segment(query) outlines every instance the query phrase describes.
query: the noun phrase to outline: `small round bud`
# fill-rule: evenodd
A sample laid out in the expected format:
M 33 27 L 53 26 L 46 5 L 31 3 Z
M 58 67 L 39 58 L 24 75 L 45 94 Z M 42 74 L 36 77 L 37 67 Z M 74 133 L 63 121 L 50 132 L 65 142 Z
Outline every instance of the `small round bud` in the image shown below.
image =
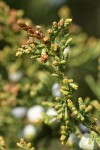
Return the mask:
M 75 83 L 70 83 L 70 86 L 75 90 L 79 89 L 78 88 L 78 85 L 74 84 Z
M 60 139 L 62 141 L 64 141 L 66 138 L 65 134 L 64 136 L 63 134 Z
M 37 30 L 41 30 L 43 28 L 39 25 L 37 25 L 36 28 Z
M 30 44 L 31 47 L 34 48 L 35 48 L 35 45 L 34 44 Z
M 25 53 L 29 54 L 30 53 L 32 49 L 30 47 L 26 49 L 25 52 Z
M 68 107 L 71 108 L 72 107 L 72 103 L 68 103 Z
M 64 84 L 68 83 L 68 79 L 66 78 L 63 79 L 63 84 Z
M 20 18 L 17 22 L 18 25 L 23 25 L 24 23 L 25 22 L 21 19 Z
M 53 23 L 53 27 L 57 27 L 58 26 L 57 22 L 54 21 Z
M 54 51 L 57 51 L 58 49 L 58 45 L 56 44 L 52 44 L 51 46 Z
M 72 103 L 70 99 L 67 100 L 68 103 Z
M 20 139 L 20 144 L 24 144 L 25 142 L 23 138 Z
M 62 64 L 66 64 L 66 60 L 62 60 L 61 63 Z
M 70 93 L 67 91 L 63 91 L 65 92 L 62 92 L 64 96 L 66 96 Z
M 73 79 L 69 79 L 68 82 L 71 83 L 75 81 Z
M 74 107 L 72 107 L 72 111 L 75 111 L 77 109 Z
M 88 106 L 85 110 L 86 113 L 90 112 L 93 108 L 91 105 L 88 105 Z
M 83 110 L 85 110 L 85 105 L 81 105 L 80 108 L 81 112 Z
M 76 109 L 73 113 L 74 115 L 78 115 L 78 111 Z
M 55 109 L 59 110 L 57 109 L 61 108 L 62 105 L 59 104 L 55 106 Z
M 70 18 L 68 18 L 64 21 L 67 23 L 71 23 L 72 21 L 72 19 Z
M 32 144 L 30 143 L 28 143 L 27 146 L 27 148 L 31 148 Z
M 64 116 L 63 115 L 61 112 L 58 116 L 59 120 L 60 119 Z
M 48 29 L 47 32 L 48 34 L 52 34 L 53 33 L 52 29 Z
M 58 62 L 57 61 L 53 61 L 52 65 L 53 63 L 53 66 L 57 66 L 58 64 Z
M 22 54 L 21 50 L 20 52 L 19 50 L 16 54 L 16 56 L 20 57 Z
M 55 99 L 56 101 L 60 101 L 60 97 L 56 97 Z
M 65 123 L 67 124 L 65 125 L 67 125 L 71 124 L 70 123 L 67 119 Z
M 62 27 L 64 24 L 64 19 L 63 18 L 58 22 L 58 26 Z
M 81 97 L 80 98 L 79 96 L 78 101 L 80 104 L 84 102 L 83 101 Z
M 62 125 L 61 128 L 61 130 L 66 130 L 66 126 Z
M 48 42 L 50 40 L 48 39 L 50 38 L 47 37 L 43 38 L 44 43 L 45 42 Z
M 48 58 L 48 55 L 46 54 L 42 54 L 41 59 L 41 60 L 43 63 L 47 62 Z

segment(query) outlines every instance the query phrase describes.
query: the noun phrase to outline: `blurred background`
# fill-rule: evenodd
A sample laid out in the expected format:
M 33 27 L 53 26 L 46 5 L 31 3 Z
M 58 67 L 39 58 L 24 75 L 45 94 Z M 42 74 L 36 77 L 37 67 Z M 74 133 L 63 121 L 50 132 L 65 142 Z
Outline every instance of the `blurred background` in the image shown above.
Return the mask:
M 23 9 L 25 13 L 24 16 L 32 19 L 32 21 L 36 24 L 44 24 L 49 25 L 52 21 L 57 20 L 58 20 L 58 15 L 57 13 L 60 7 L 64 5 L 66 5 L 70 7 L 74 22 L 81 26 L 85 32 L 86 32 L 90 35 L 93 35 L 97 37 L 100 37 L 100 1 L 98 0 L 62 0 L 26 0 L 22 1 L 12 0 L 3 0 L 7 2 L 11 8 L 19 9 Z

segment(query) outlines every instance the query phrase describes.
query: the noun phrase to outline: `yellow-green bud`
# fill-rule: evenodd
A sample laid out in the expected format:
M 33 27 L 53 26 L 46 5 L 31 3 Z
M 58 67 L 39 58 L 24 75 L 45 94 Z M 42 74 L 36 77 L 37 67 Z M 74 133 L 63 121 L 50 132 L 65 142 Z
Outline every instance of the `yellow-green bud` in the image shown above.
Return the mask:
M 62 125 L 61 128 L 63 130 L 67 129 L 65 128 L 67 127 Z
M 63 129 L 63 131 L 61 131 L 61 134 L 66 135 L 66 133 Z
M 70 83 L 70 85 L 73 89 L 77 90 L 78 89 L 78 85 L 74 84 L 75 83 Z
M 62 108 L 57 111 L 58 114 L 62 112 Z
M 53 33 L 52 29 L 48 29 L 47 32 L 48 34 L 52 34 Z
M 80 121 L 84 121 L 84 117 L 82 115 L 80 119 L 82 120 Z
M 79 107 L 81 111 L 84 110 L 85 110 L 85 105 L 80 105 L 80 107 Z
M 15 55 L 20 57 L 22 54 L 22 53 L 23 52 L 19 51 L 16 53 L 17 54 Z
M 68 81 L 69 83 L 73 83 L 74 80 L 73 79 L 69 79 Z
M 62 90 L 66 90 L 66 86 L 62 86 L 61 88 Z
M 52 44 L 51 46 L 54 51 L 57 51 L 58 49 L 58 45 L 56 44 Z
M 61 64 L 65 64 L 66 62 L 66 60 L 62 60 L 61 63 Z
M 31 47 L 34 48 L 35 48 L 35 45 L 34 44 L 30 44 Z
M 89 112 L 94 108 L 90 105 L 88 105 L 88 106 L 85 110 L 85 112 Z
M 64 84 L 68 83 L 68 79 L 66 78 L 63 79 L 63 84 Z
M 30 53 L 32 49 L 31 48 L 27 48 L 25 51 L 26 53 Z
M 57 109 L 61 108 L 61 105 L 59 104 L 55 106 L 55 109 Z
M 72 40 L 72 38 L 69 38 L 66 42 L 65 44 L 67 47 Z
M 60 119 L 64 116 L 63 115 L 61 112 L 58 116 L 59 120 Z
M 70 123 L 67 119 L 65 123 L 67 124 L 65 125 L 67 125 L 71 124 Z
M 56 97 L 55 100 L 58 101 L 60 100 L 60 97 Z
M 72 107 L 71 110 L 74 111 L 77 109 L 74 107 Z
M 72 113 L 75 115 L 79 114 L 78 113 L 78 111 L 76 110 Z
M 81 97 L 79 97 L 78 100 L 79 103 L 83 103 L 83 101 Z
M 43 40 L 45 41 L 43 42 L 48 42 L 49 40 L 48 36 L 47 38 L 46 36 Z
M 66 138 L 65 134 L 64 136 L 63 134 L 60 139 L 62 141 L 64 141 Z
M 58 62 L 57 61 L 53 61 L 52 65 L 55 66 L 59 65 L 58 64 Z
M 57 22 L 54 21 L 52 25 L 54 26 L 52 27 L 57 27 L 58 26 Z
M 27 148 L 31 148 L 32 144 L 30 143 L 28 143 L 27 146 Z
M 65 23 L 69 24 L 73 21 L 72 20 L 71 18 L 67 18 L 65 21 Z

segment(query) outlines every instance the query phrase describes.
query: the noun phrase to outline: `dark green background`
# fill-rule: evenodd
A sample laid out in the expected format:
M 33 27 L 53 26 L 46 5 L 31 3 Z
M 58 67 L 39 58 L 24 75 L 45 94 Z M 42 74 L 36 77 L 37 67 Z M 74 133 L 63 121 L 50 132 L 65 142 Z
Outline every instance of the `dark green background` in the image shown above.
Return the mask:
M 10 6 L 11 8 L 22 9 L 25 11 L 25 15 L 23 16 L 31 18 L 34 23 L 37 24 L 45 24 L 47 25 L 51 23 L 52 21 L 57 20 L 58 20 L 58 17 L 57 12 L 60 7 L 64 4 L 69 6 L 71 9 L 74 20 L 74 22 L 82 26 L 84 31 L 88 33 L 88 34 L 93 36 L 100 37 L 100 0 L 66 0 L 60 5 L 56 5 L 52 4 L 51 6 L 48 2 L 50 0 L 5 0 Z M 51 0 L 54 1 L 59 1 L 57 0 Z

